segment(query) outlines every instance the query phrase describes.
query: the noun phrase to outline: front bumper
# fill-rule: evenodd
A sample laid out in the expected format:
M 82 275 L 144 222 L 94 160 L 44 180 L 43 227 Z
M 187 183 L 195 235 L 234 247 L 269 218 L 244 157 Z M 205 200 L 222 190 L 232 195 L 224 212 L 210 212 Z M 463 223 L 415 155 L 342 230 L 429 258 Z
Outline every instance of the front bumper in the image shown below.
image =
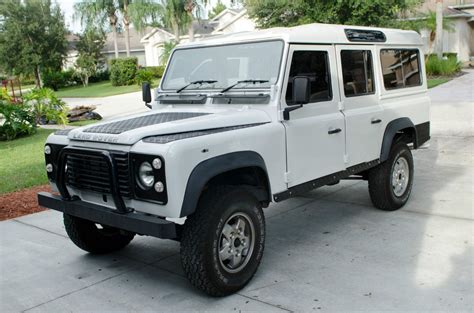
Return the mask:
M 125 230 L 139 234 L 152 236 L 165 239 L 177 239 L 177 224 L 152 215 L 133 211 L 125 213 L 120 213 L 107 207 L 85 202 L 73 197 L 69 200 L 63 200 L 61 196 L 41 191 L 38 195 L 38 202 L 40 206 L 55 210 L 77 217 L 101 224 Z

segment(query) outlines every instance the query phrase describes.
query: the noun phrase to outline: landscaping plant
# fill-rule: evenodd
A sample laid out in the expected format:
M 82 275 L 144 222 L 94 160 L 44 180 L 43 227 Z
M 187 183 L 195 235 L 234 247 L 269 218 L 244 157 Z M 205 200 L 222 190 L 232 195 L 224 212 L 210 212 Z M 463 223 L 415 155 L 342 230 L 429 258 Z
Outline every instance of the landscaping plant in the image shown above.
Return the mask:
M 152 82 L 154 77 L 153 72 L 147 69 L 141 69 L 137 71 L 136 78 L 136 83 L 140 86 L 145 82 L 151 83 Z
M 138 58 L 134 57 L 127 58 L 113 59 L 110 62 L 110 79 L 113 86 L 118 86 L 131 85 L 135 83 L 135 77 L 137 72 L 138 66 Z
M 33 109 L 31 106 L 21 103 L 15 103 L 11 97 L 8 94 L 6 89 L 1 89 L 0 98 L 0 141 L 8 140 L 12 140 L 18 137 L 32 134 L 36 132 L 35 114 Z
M 441 59 L 434 55 L 429 55 L 426 60 L 426 72 L 428 76 L 451 76 L 455 74 L 461 70 L 461 64 L 456 57 L 448 57 Z
M 43 88 L 39 89 L 33 89 L 31 92 L 24 96 L 24 105 L 29 106 L 33 109 L 34 115 L 34 120 L 36 124 L 50 124 L 50 123 L 63 125 L 67 124 L 67 108 L 65 102 L 58 98 L 54 92 L 54 91 L 48 88 Z

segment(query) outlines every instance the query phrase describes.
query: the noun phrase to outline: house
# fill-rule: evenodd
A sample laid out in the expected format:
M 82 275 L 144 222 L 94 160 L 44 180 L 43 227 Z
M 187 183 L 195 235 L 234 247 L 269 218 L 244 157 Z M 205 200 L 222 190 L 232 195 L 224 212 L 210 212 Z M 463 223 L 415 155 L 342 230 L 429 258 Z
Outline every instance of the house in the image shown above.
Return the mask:
M 146 66 L 145 49 L 141 41 L 140 41 L 144 34 L 151 32 L 154 28 L 148 27 L 140 32 L 131 27 L 130 28 L 130 57 L 137 57 L 139 66 Z M 65 69 L 74 68 L 78 56 L 78 52 L 76 47 L 79 37 L 73 34 L 67 35 L 68 48 L 68 52 L 64 62 L 63 68 Z M 110 31 L 106 36 L 105 44 L 103 50 L 101 51 L 106 61 L 115 58 L 115 53 L 113 35 Z M 124 31 L 117 34 L 117 44 L 119 53 L 119 57 L 126 57 L 125 35 Z M 106 62 L 107 67 L 108 62 Z
M 461 62 L 474 62 L 474 0 L 443 0 L 443 16 L 450 21 L 452 27 L 452 31 L 443 30 L 443 51 L 446 53 L 455 53 Z M 434 49 L 434 44 L 430 39 L 431 30 L 425 29 L 421 30 L 421 34 L 425 44 L 425 53 L 432 53 Z M 426 0 L 420 7 L 417 13 L 421 14 L 425 14 L 431 11 L 436 12 L 436 0 Z M 420 19 L 420 17 L 416 17 L 413 19 Z
M 224 34 L 246 31 L 251 31 L 256 29 L 255 23 L 249 18 L 246 9 L 240 9 L 228 8 L 210 20 L 206 20 L 194 21 L 193 26 L 194 27 L 195 39 L 197 41 Z M 145 52 L 146 66 L 156 66 L 167 62 L 162 59 L 163 48 L 165 43 L 176 39 L 169 29 L 158 28 L 154 28 L 141 39 Z M 183 35 L 179 37 L 179 42 L 185 42 L 189 41 L 188 35 Z

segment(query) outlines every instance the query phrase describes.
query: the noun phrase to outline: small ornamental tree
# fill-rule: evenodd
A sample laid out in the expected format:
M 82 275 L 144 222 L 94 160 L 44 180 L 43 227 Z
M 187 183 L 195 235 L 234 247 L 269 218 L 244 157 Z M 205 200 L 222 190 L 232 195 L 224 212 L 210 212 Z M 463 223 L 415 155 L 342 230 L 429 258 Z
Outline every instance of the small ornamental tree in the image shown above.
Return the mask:
M 102 31 L 93 29 L 87 29 L 80 37 L 77 47 L 79 55 L 76 61 L 76 74 L 81 80 L 84 86 L 87 86 L 89 82 L 89 78 L 97 73 L 98 69 L 104 65 L 104 58 L 101 52 L 105 44 L 105 35 Z
M 131 85 L 135 83 L 135 77 L 137 72 L 138 66 L 138 58 L 134 57 L 127 58 L 113 59 L 110 62 L 110 79 L 113 86 Z

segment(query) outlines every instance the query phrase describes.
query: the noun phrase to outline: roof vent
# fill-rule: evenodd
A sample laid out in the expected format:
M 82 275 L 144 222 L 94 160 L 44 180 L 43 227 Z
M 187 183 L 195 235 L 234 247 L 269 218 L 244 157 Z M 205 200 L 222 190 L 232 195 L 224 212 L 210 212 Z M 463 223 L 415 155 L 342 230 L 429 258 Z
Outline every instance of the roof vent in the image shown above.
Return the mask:
M 348 40 L 352 42 L 384 42 L 386 41 L 386 37 L 384 33 L 380 31 L 372 30 L 365 30 L 349 29 L 345 29 L 345 33 Z

